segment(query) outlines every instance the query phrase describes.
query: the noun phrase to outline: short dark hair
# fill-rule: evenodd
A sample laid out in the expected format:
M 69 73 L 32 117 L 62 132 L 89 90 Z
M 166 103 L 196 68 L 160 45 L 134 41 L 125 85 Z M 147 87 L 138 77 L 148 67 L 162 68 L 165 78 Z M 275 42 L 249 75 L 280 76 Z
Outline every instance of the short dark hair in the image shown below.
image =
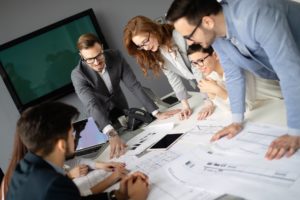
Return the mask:
M 31 152 L 35 153 L 39 151 L 44 156 L 49 155 L 53 150 L 56 143 L 59 139 L 68 139 L 68 132 L 72 125 L 72 120 L 76 119 L 79 114 L 78 110 L 74 107 L 63 103 L 57 102 L 48 102 L 26 109 L 21 115 L 17 123 L 17 133 L 20 137 L 23 143 L 27 148 Z
M 196 52 L 200 52 L 207 53 L 210 55 L 214 52 L 214 50 L 210 45 L 208 48 L 204 48 L 199 44 L 195 43 L 189 46 L 187 51 L 187 55 L 190 55 Z
M 174 0 L 169 9 L 166 16 L 166 20 L 171 23 L 173 23 L 178 20 L 178 19 L 183 17 L 187 18 L 188 22 L 193 25 L 195 25 L 199 23 L 201 19 L 205 16 L 208 16 L 212 14 L 216 14 L 220 12 L 222 8 L 221 4 L 215 0 Z
M 96 44 L 94 43 L 99 43 L 100 45 L 102 44 L 98 37 L 95 35 L 91 33 L 87 33 L 82 35 L 81 35 L 78 40 L 77 43 L 77 47 L 79 51 L 83 49 L 87 49 L 94 46 Z

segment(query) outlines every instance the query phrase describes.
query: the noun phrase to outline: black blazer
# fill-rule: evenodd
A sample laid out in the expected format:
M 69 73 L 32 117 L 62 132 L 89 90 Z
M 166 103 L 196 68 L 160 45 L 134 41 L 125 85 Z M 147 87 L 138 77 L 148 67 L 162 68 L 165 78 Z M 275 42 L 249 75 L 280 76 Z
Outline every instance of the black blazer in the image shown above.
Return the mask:
M 109 117 L 109 111 L 116 107 L 122 110 L 128 108 L 128 103 L 121 89 L 120 84 L 121 80 L 125 85 L 150 113 L 158 108 L 155 104 L 144 91 L 141 85 L 136 78 L 130 67 L 120 53 L 116 50 L 106 50 L 104 51 L 106 66 L 106 70 L 108 71 L 111 81 L 113 90 L 113 94 L 110 94 L 104 82 L 98 73 L 92 69 L 86 64 L 84 62 L 80 61 L 77 67 L 72 71 L 71 78 L 76 93 L 81 101 L 87 109 L 90 116 L 92 116 L 101 130 L 107 125 L 111 123 Z
M 0 181 L 1 183 L 4 176 L 4 174 L 1 168 L 0 169 Z
M 20 162 L 17 166 L 13 174 L 12 178 L 10 182 L 6 200 L 75 200 L 86 199 L 90 200 L 95 199 L 100 199 L 107 200 L 107 194 L 100 194 L 96 196 L 90 196 L 86 198 L 81 198 L 79 191 L 73 181 L 67 177 L 59 173 L 48 163 L 40 157 L 34 154 L 29 152 L 25 156 Z

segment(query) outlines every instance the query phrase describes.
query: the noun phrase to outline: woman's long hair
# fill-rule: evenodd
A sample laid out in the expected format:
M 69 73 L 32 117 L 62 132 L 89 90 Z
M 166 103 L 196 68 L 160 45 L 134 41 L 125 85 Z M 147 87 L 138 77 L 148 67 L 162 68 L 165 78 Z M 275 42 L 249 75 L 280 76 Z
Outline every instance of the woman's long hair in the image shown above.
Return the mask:
M 24 158 L 25 154 L 27 153 L 27 149 L 21 140 L 18 133 L 15 133 L 13 151 L 9 165 L 7 169 L 4 177 L 1 184 L 0 200 L 5 199 L 5 197 L 7 193 L 9 184 L 13 173 L 16 167 L 20 160 Z M 2 194 L 2 190 L 3 192 L 3 197 Z
M 149 33 L 157 39 L 160 46 L 165 46 L 169 49 L 172 49 L 173 44 L 172 39 L 172 32 L 174 28 L 172 25 L 166 24 L 159 24 L 148 18 L 143 16 L 136 16 L 130 20 L 127 24 L 124 29 L 123 36 L 123 41 L 126 48 L 129 54 L 130 55 L 135 57 L 143 72 L 145 76 L 147 76 L 148 70 L 152 70 L 155 76 L 159 75 L 160 70 L 162 69 L 164 64 L 164 60 L 159 50 L 155 52 L 142 50 L 138 50 L 136 45 L 133 43 L 132 38 L 139 34 L 145 34 Z

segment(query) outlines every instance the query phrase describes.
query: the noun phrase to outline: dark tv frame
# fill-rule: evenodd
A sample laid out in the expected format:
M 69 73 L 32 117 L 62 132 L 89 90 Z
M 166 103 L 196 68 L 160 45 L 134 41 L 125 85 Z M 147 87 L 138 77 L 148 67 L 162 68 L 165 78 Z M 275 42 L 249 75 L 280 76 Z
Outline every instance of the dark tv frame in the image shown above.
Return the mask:
M 108 45 L 103 35 L 100 27 L 98 23 L 95 15 L 92 8 L 86 10 L 74 15 L 64 19 L 52 24 L 35 31 L 13 40 L 4 44 L 0 45 L 0 51 L 11 47 L 18 44 L 35 37 L 71 22 L 75 20 L 85 16 L 89 16 L 96 31 L 98 37 L 103 44 L 104 49 L 108 49 Z M 74 88 L 72 82 L 47 94 L 29 102 L 25 104 L 22 103 L 17 94 L 12 83 L 11 82 L 9 77 L 5 70 L 0 60 L 0 74 L 13 100 L 16 106 L 20 113 L 29 107 L 35 105 L 39 104 L 43 102 L 56 100 L 73 92 L 74 92 Z

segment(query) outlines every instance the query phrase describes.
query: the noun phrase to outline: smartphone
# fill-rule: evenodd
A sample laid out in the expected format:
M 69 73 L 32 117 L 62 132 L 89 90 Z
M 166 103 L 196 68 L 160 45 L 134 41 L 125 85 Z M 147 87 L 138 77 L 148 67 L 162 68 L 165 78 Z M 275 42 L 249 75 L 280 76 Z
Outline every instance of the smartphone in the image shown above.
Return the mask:
M 163 102 L 168 104 L 171 105 L 175 104 L 179 102 L 177 98 L 173 96 L 170 96 L 164 99 L 162 99 Z
M 149 148 L 148 150 L 166 150 L 172 146 L 183 134 L 184 133 L 174 133 L 172 134 L 168 134 L 166 135 L 157 142 L 150 147 Z

